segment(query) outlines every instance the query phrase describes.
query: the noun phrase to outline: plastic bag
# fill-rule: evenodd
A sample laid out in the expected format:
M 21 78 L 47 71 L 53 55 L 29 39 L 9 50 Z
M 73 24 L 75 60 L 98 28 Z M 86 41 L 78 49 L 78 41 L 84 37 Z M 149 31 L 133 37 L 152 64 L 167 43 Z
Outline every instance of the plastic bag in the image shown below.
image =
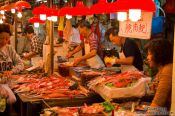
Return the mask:
M 118 88 L 112 87 L 112 88 L 102 84 L 98 84 L 90 88 L 92 89 L 96 92 L 100 94 L 105 100 L 107 100 L 111 101 L 112 99 L 121 98 L 137 97 L 139 97 L 139 98 L 144 96 L 145 95 L 147 91 L 146 90 L 146 83 L 150 82 L 151 80 L 151 78 L 143 78 L 139 79 L 137 83 L 136 83 L 131 87 L 122 88 Z
M 12 104 L 16 102 L 16 98 L 14 94 L 10 88 L 9 88 L 8 84 L 0 84 L 1 87 L 5 89 L 8 93 L 7 103 Z
M 6 108 L 6 99 L 4 98 L 0 98 L 0 112 L 4 112 Z

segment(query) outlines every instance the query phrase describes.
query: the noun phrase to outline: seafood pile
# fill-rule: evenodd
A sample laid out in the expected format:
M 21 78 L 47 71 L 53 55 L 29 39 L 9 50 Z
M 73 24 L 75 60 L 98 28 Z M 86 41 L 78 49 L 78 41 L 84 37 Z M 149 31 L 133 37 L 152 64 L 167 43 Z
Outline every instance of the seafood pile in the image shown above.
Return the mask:
M 110 100 L 114 99 L 123 98 L 137 97 L 139 98 L 144 96 L 147 92 L 147 85 L 151 80 L 151 78 L 146 77 L 142 72 L 136 71 L 130 71 L 126 72 L 114 75 L 99 77 L 92 80 L 88 83 L 88 87 L 93 90 L 106 100 Z
M 108 114 L 106 113 L 111 113 L 112 111 L 113 110 L 118 107 L 118 106 L 106 101 L 106 102 L 101 103 L 97 103 L 90 105 L 84 104 L 84 106 L 76 107 L 64 107 L 66 108 L 59 107 L 55 106 L 57 107 L 48 108 L 44 109 L 43 116 L 104 116 Z
M 55 75 L 50 76 L 46 76 L 34 74 L 34 75 L 29 74 L 27 75 L 23 75 L 18 77 L 11 85 L 11 89 L 16 93 L 21 93 L 21 94 L 26 96 L 30 98 L 38 98 L 47 99 L 51 98 L 68 97 L 73 97 L 79 95 L 84 95 L 84 93 L 80 90 L 71 90 L 70 88 L 75 82 L 72 81 L 63 77 Z M 13 76 L 12 78 L 14 78 Z
M 84 106 L 74 107 L 59 107 L 57 106 L 49 108 L 44 109 L 41 113 L 40 116 L 112 116 L 138 116 L 142 115 L 144 116 L 146 112 L 148 105 L 144 105 L 144 107 L 143 108 L 144 101 L 143 103 L 141 102 L 136 101 L 134 102 L 125 102 L 120 104 L 116 103 L 113 103 L 106 101 L 102 103 L 95 103 L 91 105 L 84 104 Z
M 135 84 L 140 78 L 144 77 L 144 74 L 142 72 L 136 71 L 128 71 L 123 73 L 107 76 L 102 76 L 104 77 L 100 78 L 99 77 L 91 81 L 88 85 L 89 87 L 100 84 L 107 85 L 105 86 L 111 87 L 122 88 L 129 87 Z

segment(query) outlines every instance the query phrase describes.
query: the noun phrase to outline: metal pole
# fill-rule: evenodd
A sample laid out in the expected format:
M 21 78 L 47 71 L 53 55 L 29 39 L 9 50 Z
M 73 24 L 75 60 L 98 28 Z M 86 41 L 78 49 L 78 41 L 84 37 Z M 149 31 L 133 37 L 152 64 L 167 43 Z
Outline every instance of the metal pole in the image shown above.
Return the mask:
M 50 72 L 49 70 L 50 74 L 53 74 L 54 68 L 54 40 L 52 39 L 54 39 L 53 35 L 54 37 L 54 27 L 52 26 L 54 26 L 52 21 L 50 21 Z M 49 0 L 50 9 L 51 7 L 52 9 L 53 4 L 53 0 Z

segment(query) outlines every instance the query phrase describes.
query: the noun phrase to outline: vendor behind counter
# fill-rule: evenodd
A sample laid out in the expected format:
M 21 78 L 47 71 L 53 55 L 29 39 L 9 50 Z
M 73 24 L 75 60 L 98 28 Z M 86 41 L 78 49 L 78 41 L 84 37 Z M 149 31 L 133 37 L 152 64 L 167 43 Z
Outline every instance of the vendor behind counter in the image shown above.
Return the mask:
M 143 62 L 141 54 L 139 49 L 136 43 L 132 40 L 128 38 L 118 36 L 119 29 L 116 27 L 112 27 L 114 28 L 109 29 L 106 34 L 107 34 L 109 38 L 107 39 L 110 41 L 114 44 L 120 47 L 121 47 L 121 52 L 120 50 L 119 57 L 121 58 L 114 58 L 111 60 L 106 60 L 105 63 L 108 64 L 112 65 L 115 64 L 121 64 L 123 67 L 127 65 L 127 69 L 130 65 L 131 69 L 133 69 L 133 66 L 137 68 L 138 70 L 142 71 L 143 69 Z
M 67 57 L 69 58 L 74 54 L 81 50 L 83 47 L 85 50 L 85 55 L 75 59 L 73 63 L 74 67 L 75 66 L 81 62 L 84 61 L 86 61 L 88 65 L 92 68 L 97 68 L 104 67 L 104 64 L 102 60 L 97 53 L 99 45 L 98 47 L 98 39 L 96 34 L 91 31 L 91 26 L 89 22 L 85 20 L 84 20 L 79 24 L 78 29 L 80 33 L 84 38 L 84 42 L 83 42 L 72 51 L 68 53 Z

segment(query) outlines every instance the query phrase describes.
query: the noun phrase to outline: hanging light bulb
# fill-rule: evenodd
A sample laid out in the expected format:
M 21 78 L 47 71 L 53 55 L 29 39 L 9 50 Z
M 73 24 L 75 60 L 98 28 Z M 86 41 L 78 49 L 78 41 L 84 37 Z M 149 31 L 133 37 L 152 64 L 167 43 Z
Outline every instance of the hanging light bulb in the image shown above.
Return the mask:
M 17 17 L 20 18 L 22 17 L 22 12 L 20 11 L 18 11 Z
M 46 14 L 40 14 L 40 20 L 44 20 L 42 21 L 46 20 Z
M 55 22 L 57 22 L 58 18 L 58 9 L 56 8 L 49 8 L 47 12 L 47 16 L 50 16 L 52 21 Z
M 14 14 L 16 11 L 13 7 L 11 10 L 11 14 L 12 12 Z
M 3 14 L 2 19 L 6 19 L 6 18 Z
M 37 22 L 35 22 L 34 25 L 34 27 L 38 28 L 39 27 L 39 23 Z
M 127 20 L 127 13 L 125 12 L 118 12 L 117 14 L 117 18 L 119 21 L 123 21 Z
M 3 16 L 5 13 L 5 12 L 6 11 L 2 10 L 0 12 Z
M 70 15 L 66 15 L 67 20 L 68 19 L 71 19 L 73 17 Z
M 57 16 L 51 16 L 51 20 L 54 22 L 58 21 L 57 20 Z
M 1 20 L 0 18 L 0 24 L 4 23 L 3 22 L 2 18 Z
M 129 19 L 134 22 L 139 21 L 137 20 L 141 19 L 141 9 L 129 9 Z
M 51 21 L 51 17 L 49 17 L 51 16 L 47 17 L 47 20 Z

